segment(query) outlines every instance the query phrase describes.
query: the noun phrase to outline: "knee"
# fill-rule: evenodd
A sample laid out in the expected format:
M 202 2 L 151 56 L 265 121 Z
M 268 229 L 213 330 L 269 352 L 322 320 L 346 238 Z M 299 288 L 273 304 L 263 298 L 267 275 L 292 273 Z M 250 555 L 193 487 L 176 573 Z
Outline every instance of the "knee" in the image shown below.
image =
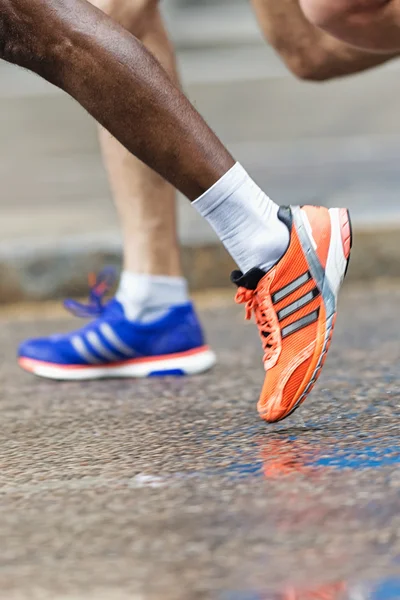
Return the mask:
M 317 62 L 311 59 L 299 61 L 297 60 L 290 61 L 286 61 L 286 65 L 294 76 L 301 81 L 312 82 L 323 82 L 332 79 L 337 75 L 329 70 L 325 64 Z
M 17 0 L 0 0 L 0 59 L 23 66 L 29 56 L 33 54 L 32 45 L 32 41 L 34 37 L 33 31 L 34 27 L 34 19 L 30 11 L 25 9 L 25 5 L 19 6 Z
M 0 0 L 0 59 L 17 65 L 37 73 L 57 85 L 62 74 L 58 60 L 60 56 L 64 58 L 74 51 L 74 45 L 70 35 L 71 30 L 68 26 L 62 27 L 62 21 L 55 15 L 49 0 L 43 0 L 35 2 L 31 0 Z
M 93 4 L 103 11 L 115 21 L 139 38 L 146 32 L 154 17 L 155 12 L 158 10 L 159 0 L 91 0 Z
M 0 58 L 12 62 L 16 62 L 12 60 L 13 56 L 19 54 L 20 50 L 18 41 L 19 37 L 17 31 L 17 17 L 15 12 L 15 8 L 12 1 L 8 0 L 0 0 Z
M 299 80 L 313 82 L 321 82 L 329 80 L 336 77 L 341 74 L 337 68 L 338 61 L 332 59 L 331 53 L 321 41 L 314 40 L 309 44 L 303 44 L 292 48 L 283 43 L 274 44 L 274 40 L 272 40 L 272 45 L 278 53 L 291 73 Z

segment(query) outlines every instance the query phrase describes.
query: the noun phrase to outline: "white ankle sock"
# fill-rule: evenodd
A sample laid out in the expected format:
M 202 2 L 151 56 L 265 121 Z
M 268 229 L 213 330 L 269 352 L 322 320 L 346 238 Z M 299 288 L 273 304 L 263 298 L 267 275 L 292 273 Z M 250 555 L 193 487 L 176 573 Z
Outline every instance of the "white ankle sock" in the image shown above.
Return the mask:
M 142 274 L 137 274 L 126 271 L 124 271 L 121 276 L 119 288 L 116 295 L 116 299 L 122 304 L 127 319 L 133 321 L 149 322 L 157 319 L 165 315 L 172 306 L 185 304 L 189 301 L 187 281 L 182 277 L 162 276 L 158 276 Z
M 192 203 L 199 212 L 210 224 L 243 273 L 255 267 L 268 271 L 282 256 L 289 245 L 289 231 L 285 224 L 280 221 L 277 216 L 279 208 L 255 183 L 240 164 L 236 163 L 226 174 L 198 199 Z

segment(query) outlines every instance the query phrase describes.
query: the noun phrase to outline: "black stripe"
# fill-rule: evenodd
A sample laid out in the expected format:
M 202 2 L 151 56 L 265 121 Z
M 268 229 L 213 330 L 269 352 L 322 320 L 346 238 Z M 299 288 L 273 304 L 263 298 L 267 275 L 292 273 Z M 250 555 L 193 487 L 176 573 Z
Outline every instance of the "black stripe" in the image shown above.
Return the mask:
M 318 320 L 319 316 L 320 308 L 312 312 L 291 324 L 285 327 L 281 331 L 281 335 L 282 339 L 302 329 Z
M 311 273 L 308 271 L 290 283 L 274 293 L 272 296 L 272 301 L 274 305 L 291 294 L 311 279 Z
M 292 303 L 278 311 L 277 315 L 279 322 L 283 320 L 305 306 L 314 300 L 319 294 L 318 288 L 315 288 L 309 292 Z

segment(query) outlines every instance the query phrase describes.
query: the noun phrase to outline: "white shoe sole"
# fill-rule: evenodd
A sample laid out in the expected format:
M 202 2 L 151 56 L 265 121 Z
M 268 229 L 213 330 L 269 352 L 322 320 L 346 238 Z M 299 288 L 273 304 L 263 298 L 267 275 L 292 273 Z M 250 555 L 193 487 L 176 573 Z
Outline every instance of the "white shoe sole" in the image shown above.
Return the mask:
M 207 371 L 216 364 L 216 355 L 207 345 L 187 352 L 156 357 L 133 359 L 121 362 L 104 365 L 83 366 L 79 365 L 60 365 L 23 357 L 18 358 L 18 363 L 21 368 L 42 378 L 64 381 L 76 381 L 112 378 L 138 378 L 189 375 L 194 375 Z

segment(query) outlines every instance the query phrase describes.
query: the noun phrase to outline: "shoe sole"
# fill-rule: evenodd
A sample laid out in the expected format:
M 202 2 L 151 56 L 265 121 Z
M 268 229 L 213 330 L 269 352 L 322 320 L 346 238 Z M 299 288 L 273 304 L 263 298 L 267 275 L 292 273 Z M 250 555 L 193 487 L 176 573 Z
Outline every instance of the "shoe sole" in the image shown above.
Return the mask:
M 23 357 L 18 358 L 18 363 L 21 368 L 40 377 L 60 381 L 76 381 L 115 378 L 138 378 L 193 375 L 207 371 L 215 365 L 216 357 L 213 351 L 206 345 L 186 352 L 148 358 L 139 358 L 106 365 L 83 366 L 79 365 L 60 365 Z
M 339 291 L 347 272 L 352 244 L 352 231 L 350 215 L 348 209 L 338 208 L 329 209 L 331 225 L 331 239 L 325 270 L 321 265 L 317 254 L 314 249 L 315 243 L 309 236 L 310 227 L 305 214 L 299 207 L 293 207 L 292 212 L 295 226 L 312 276 L 320 290 L 325 310 L 325 319 L 320 320 L 315 351 L 308 370 L 299 388 L 301 392 L 298 398 L 294 398 L 294 405 L 281 420 L 286 418 L 299 408 L 313 388 L 321 372 L 324 365 L 331 342 L 337 315 L 337 299 Z

